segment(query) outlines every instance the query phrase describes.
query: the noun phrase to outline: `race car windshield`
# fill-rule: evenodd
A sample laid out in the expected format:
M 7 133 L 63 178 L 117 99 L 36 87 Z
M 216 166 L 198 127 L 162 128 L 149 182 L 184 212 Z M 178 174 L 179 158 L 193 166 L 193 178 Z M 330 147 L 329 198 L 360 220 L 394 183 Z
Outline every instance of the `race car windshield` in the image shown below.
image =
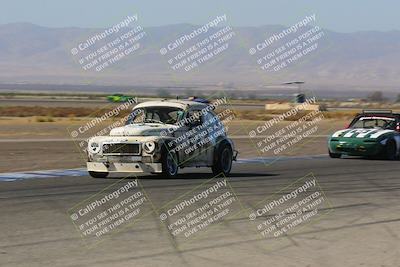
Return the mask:
M 142 108 L 135 109 L 129 116 L 126 125 L 132 124 L 143 123 L 153 123 L 172 124 L 176 124 L 183 116 L 184 112 L 182 109 L 175 107 L 146 107 Z
M 395 119 L 391 118 L 387 118 L 369 117 L 361 117 L 350 127 L 353 128 L 364 128 L 368 129 L 377 128 L 392 130 L 395 130 L 396 126 L 396 124 Z

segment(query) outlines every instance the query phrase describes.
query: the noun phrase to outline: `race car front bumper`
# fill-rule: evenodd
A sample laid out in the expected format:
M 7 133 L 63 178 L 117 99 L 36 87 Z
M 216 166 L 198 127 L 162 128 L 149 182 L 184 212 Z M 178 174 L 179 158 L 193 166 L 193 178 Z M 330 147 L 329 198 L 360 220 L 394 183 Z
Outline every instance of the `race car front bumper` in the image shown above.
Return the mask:
M 87 162 L 87 170 L 95 172 L 105 172 L 128 173 L 162 173 L 162 163 L 148 163 L 136 162 L 132 163 L 110 162 Z
M 332 153 L 344 154 L 352 156 L 373 156 L 378 154 L 382 152 L 383 146 L 378 143 L 379 142 L 373 143 L 374 142 L 368 143 L 356 144 L 349 142 L 339 142 L 331 141 L 329 145 L 329 148 Z

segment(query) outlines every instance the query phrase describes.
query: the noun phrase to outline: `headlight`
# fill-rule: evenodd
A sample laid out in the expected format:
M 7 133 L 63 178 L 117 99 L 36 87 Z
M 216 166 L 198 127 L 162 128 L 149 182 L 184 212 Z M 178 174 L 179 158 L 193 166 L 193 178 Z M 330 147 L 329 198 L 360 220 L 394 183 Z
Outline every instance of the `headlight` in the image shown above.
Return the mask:
M 146 153 L 150 153 L 154 152 L 154 151 L 156 147 L 156 143 L 152 141 L 147 142 L 143 143 L 143 148 Z
M 90 143 L 89 142 L 88 150 L 89 148 L 89 152 L 96 154 L 96 153 L 100 152 L 100 145 L 98 143 L 94 142 Z

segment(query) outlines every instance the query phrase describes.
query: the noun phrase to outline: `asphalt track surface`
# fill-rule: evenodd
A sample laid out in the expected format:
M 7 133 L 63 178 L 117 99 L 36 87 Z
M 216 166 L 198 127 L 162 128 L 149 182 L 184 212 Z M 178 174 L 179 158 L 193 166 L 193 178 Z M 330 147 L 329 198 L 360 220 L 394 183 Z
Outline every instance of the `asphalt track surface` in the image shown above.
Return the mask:
M 246 209 L 232 218 L 225 220 L 194 239 L 176 239 L 160 220 L 160 207 L 180 195 L 190 191 L 212 177 L 208 170 L 202 169 L 183 170 L 177 179 L 159 179 L 153 176 L 140 176 L 139 181 L 152 203 L 152 211 L 137 222 L 110 236 L 104 237 L 101 243 L 91 248 L 86 247 L 67 213 L 70 208 L 116 182 L 118 179 L 95 179 L 85 176 L 65 176 L 0 182 L 0 205 L 1 213 L 0 228 L 0 266 L 284 266 L 400 266 L 400 161 L 374 161 L 359 159 L 330 159 L 326 156 L 302 157 L 262 163 L 256 160 L 242 161 L 234 165 L 232 175 L 227 180 Z M 277 197 L 286 193 L 284 187 L 311 173 L 315 177 L 331 206 L 323 209 L 327 214 L 310 220 L 307 224 L 279 237 L 261 238 L 252 231 L 254 227 L 248 217 L 247 208 L 255 207 L 260 201 L 277 193 Z M 134 178 L 127 178 L 123 181 L 134 181 Z

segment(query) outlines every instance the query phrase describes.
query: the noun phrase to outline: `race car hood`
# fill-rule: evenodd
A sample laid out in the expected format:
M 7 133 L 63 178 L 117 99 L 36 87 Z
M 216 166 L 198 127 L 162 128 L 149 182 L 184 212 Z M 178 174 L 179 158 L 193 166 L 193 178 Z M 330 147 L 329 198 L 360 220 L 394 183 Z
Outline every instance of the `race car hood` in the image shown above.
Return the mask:
M 178 128 L 178 126 L 166 124 L 151 123 L 148 123 L 144 124 L 133 124 L 115 128 L 110 131 L 110 136 L 162 136 L 160 135 L 166 136 Z
M 375 129 L 356 128 L 354 129 L 346 129 L 335 132 L 331 137 L 331 138 L 350 139 L 348 138 L 367 139 L 377 139 L 386 135 L 392 134 L 397 132 L 393 130 Z

